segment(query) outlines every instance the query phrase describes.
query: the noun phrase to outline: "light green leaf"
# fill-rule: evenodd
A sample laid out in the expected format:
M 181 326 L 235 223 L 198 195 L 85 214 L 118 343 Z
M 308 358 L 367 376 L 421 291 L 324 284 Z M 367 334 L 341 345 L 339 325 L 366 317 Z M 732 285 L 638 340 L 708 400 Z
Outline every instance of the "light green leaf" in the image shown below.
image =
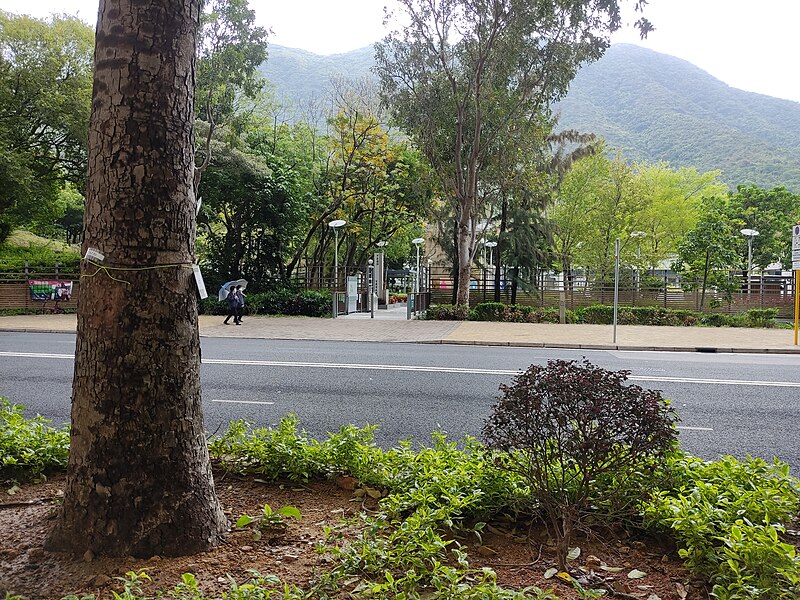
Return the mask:
M 241 528 L 246 526 L 253 522 L 255 519 L 248 515 L 241 515 L 236 522 L 236 527 Z
M 630 579 L 640 579 L 646 577 L 647 573 L 639 570 L 637 569 L 633 569 L 628 573 L 627 577 Z

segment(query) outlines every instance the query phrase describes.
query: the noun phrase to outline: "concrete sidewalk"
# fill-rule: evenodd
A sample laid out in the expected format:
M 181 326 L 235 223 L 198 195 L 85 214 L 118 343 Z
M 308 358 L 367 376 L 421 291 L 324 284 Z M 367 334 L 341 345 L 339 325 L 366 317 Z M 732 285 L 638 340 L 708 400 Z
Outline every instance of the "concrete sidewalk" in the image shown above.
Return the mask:
M 485 322 L 410 321 L 361 318 L 357 319 L 326 319 L 299 317 L 271 317 L 247 316 L 241 326 L 223 325 L 221 316 L 200 316 L 200 335 L 208 337 L 222 337 L 298 340 L 390 342 L 404 342 L 587 349 L 690 351 L 800 354 L 800 347 L 794 345 L 793 331 L 788 329 L 757 329 L 680 327 L 618 326 L 616 344 L 612 341 L 613 333 L 611 325 L 522 324 Z M 0 317 L 0 331 L 48 332 L 73 333 L 76 327 L 76 315 L 30 315 Z

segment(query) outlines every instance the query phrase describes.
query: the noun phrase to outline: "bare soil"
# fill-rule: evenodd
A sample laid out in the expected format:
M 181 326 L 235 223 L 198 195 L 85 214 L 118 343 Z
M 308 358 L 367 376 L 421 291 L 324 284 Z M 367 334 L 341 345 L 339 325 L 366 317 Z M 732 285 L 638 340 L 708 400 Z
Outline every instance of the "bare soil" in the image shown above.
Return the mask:
M 324 540 L 323 526 L 338 526 L 344 517 L 354 516 L 363 509 L 375 509 L 353 494 L 351 485 L 321 482 L 300 485 L 268 483 L 216 473 L 218 495 L 233 524 L 241 514 L 257 515 L 266 502 L 274 509 L 289 505 L 299 508 L 303 518 L 299 521 L 289 520 L 288 528 L 254 541 L 251 529 L 233 529 L 221 545 L 203 554 L 176 558 L 154 557 L 145 561 L 131 558 L 75 557 L 43 550 L 43 542 L 54 517 L 65 478 L 59 475 L 44 483 L 25 485 L 11 496 L 4 486 L 0 500 L 0 596 L 11 592 L 29 600 L 58 599 L 70 594 L 94 594 L 97 599 L 112 599 L 112 591 L 121 591 L 120 578 L 130 571 L 144 570 L 153 579 L 144 589 L 149 594 L 174 588 L 183 573 L 194 573 L 206 595 L 217 597 L 230 588 L 229 576 L 241 583 L 250 578 L 249 569 L 280 577 L 283 581 L 303 587 L 332 566 L 331 558 L 319 553 L 316 546 Z M 661 600 L 709 598 L 705 584 L 691 579 L 667 541 L 632 537 L 620 532 L 578 541 L 582 555 L 572 563 L 571 574 L 607 591 L 607 598 Z M 525 532 L 515 531 L 511 524 L 493 523 L 479 547 L 476 540 L 466 541 L 472 566 L 493 568 L 502 586 L 517 589 L 529 586 L 551 589 L 564 600 L 580 598 L 572 585 L 556 578 L 544 579 L 545 572 L 556 565 L 546 532 L 525 526 Z M 634 580 L 627 576 L 634 569 L 647 574 Z M 344 540 L 357 534 L 356 529 L 346 527 Z

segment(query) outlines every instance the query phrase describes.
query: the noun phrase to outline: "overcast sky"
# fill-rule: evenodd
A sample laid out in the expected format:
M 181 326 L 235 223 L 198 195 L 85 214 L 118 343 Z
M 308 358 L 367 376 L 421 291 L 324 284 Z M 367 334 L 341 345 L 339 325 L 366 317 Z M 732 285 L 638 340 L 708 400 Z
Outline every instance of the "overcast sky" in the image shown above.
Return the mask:
M 800 79 L 797 75 L 796 58 L 798 54 L 796 28 L 800 22 L 800 0 L 650 0 L 646 13 L 657 29 L 641 42 L 630 26 L 614 36 L 614 41 L 634 43 L 688 60 L 733 87 L 800 102 Z M 383 37 L 383 7 L 395 0 L 249 0 L 255 10 L 259 24 L 272 29 L 271 43 L 308 50 L 320 54 L 340 53 L 369 45 Z M 94 26 L 99 0 L 0 0 L 0 9 L 42 17 L 54 12 L 76 14 Z

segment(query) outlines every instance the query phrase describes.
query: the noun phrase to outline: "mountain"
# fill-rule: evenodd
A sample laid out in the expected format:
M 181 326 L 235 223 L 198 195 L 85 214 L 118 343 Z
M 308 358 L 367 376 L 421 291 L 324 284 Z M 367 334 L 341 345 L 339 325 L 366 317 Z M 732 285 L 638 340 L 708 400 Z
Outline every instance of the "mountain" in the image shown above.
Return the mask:
M 555 108 L 560 115 L 559 128 L 592 132 L 604 138 L 612 148 L 621 148 L 627 160 L 666 161 L 673 166 L 695 166 L 699 171 L 721 170 L 723 180 L 732 186 L 749 183 L 769 188 L 781 185 L 800 193 L 800 103 L 743 91 L 731 87 L 684 60 L 629 44 L 611 46 L 602 59 L 581 69 L 568 94 Z M 301 106 L 325 96 L 332 77 L 341 76 L 353 79 L 369 76 L 373 61 L 373 49 L 369 47 L 338 55 L 322 56 L 300 50 L 271 45 L 269 59 L 262 68 L 263 75 L 274 85 L 276 94 Z
M 568 95 L 558 106 L 561 116 L 560 127 L 593 132 L 605 138 L 611 146 L 621 149 L 628 160 L 667 161 L 674 166 L 694 166 L 701 171 L 721 169 L 723 180 L 732 185 L 754 183 L 763 187 L 785 186 L 800 192 L 800 103 L 775 98 L 732 88 L 686 61 L 632 45 L 613 45 L 602 59 L 583 68 L 573 82 Z

